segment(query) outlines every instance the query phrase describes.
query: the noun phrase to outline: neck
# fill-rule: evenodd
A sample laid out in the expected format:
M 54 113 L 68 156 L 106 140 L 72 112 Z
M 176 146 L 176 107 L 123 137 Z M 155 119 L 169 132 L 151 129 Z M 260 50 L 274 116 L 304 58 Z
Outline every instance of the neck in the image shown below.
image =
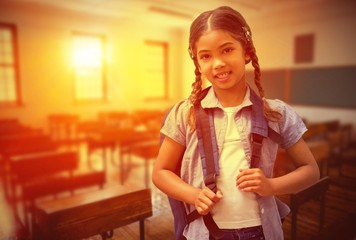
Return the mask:
M 234 91 L 221 89 L 214 89 L 216 95 L 223 107 L 234 107 L 240 105 L 243 101 L 246 94 L 247 89 L 247 85 L 246 84 L 244 85 L 239 87 L 237 91 L 236 88 Z

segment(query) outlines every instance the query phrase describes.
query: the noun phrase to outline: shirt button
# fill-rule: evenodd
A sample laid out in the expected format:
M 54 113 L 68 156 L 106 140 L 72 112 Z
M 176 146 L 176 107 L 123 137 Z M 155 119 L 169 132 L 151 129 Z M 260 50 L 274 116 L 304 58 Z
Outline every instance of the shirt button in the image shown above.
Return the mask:
M 261 211 L 262 215 L 264 212 L 264 208 L 262 208 Z

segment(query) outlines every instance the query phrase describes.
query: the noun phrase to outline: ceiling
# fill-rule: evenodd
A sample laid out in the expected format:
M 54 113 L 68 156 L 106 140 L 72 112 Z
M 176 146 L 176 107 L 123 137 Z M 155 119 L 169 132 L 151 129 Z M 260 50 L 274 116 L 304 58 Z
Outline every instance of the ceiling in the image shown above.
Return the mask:
M 245 17 L 249 18 L 270 13 L 274 11 L 286 10 L 290 10 L 295 7 L 300 7 L 311 3 L 328 1 L 326 0 L 238 0 L 8 0 L 14 3 L 30 5 L 32 7 L 53 7 L 78 12 L 87 13 L 109 17 L 132 19 L 140 19 L 165 25 L 178 27 L 188 25 L 201 12 L 215 8 L 222 5 L 228 5 L 240 11 Z

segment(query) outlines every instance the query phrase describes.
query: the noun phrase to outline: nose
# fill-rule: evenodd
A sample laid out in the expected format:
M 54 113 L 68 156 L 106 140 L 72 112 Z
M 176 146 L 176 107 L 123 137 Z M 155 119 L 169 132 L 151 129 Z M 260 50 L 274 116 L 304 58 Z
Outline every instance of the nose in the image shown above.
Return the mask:
M 213 65 L 213 69 L 218 69 L 225 66 L 225 63 L 221 58 L 217 57 L 215 59 L 214 57 Z

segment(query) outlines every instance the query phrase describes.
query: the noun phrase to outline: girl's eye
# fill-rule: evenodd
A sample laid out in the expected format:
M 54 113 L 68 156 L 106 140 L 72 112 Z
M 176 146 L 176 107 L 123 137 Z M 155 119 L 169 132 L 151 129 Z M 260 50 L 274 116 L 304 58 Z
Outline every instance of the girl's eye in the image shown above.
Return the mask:
M 229 53 L 233 51 L 235 49 L 231 48 L 225 48 L 223 51 L 223 53 Z
M 210 57 L 210 55 L 206 54 L 204 54 L 200 56 L 200 59 L 203 60 L 208 60 Z

